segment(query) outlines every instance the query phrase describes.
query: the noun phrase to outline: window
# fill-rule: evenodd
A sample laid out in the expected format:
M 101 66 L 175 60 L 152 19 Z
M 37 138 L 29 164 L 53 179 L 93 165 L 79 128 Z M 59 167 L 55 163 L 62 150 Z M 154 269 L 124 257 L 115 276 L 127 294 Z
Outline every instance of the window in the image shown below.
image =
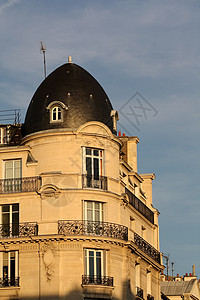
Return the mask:
M 103 178 L 103 150 L 97 149 L 87 148 L 83 148 L 83 165 L 84 183 L 84 187 L 88 187 L 106 189 L 106 181 L 104 176 Z
M 5 127 L 1 128 L 0 129 L 0 144 L 7 144 L 8 140 L 7 132 L 7 128 Z
M 12 192 L 16 191 L 17 192 L 21 190 L 22 183 L 21 185 L 22 179 L 21 181 L 22 173 L 22 163 L 21 159 L 18 159 L 14 160 L 8 160 L 4 161 L 4 170 L 5 168 L 4 175 L 4 191 L 8 192 Z
M 102 222 L 103 220 L 103 204 L 102 202 L 88 201 L 84 201 L 84 220 L 91 221 L 97 221 Z
M 151 271 L 149 270 L 147 270 L 147 294 L 150 295 L 151 295 L 151 280 L 152 282 L 151 277 Z
M 103 218 L 103 203 L 99 202 L 88 201 L 84 201 L 84 214 L 83 212 L 85 223 L 85 229 L 88 235 L 103 235 L 104 231 L 105 227 L 104 229 Z
M 18 236 L 19 234 L 19 204 L 12 204 L 8 205 L 3 205 L 0 207 L 1 209 L 1 236 L 3 237 L 14 236 Z
M 8 252 L 0 252 L 0 287 L 13 286 L 19 286 L 18 267 L 18 251 L 10 251 Z
M 94 280 L 93 284 L 94 283 L 98 284 L 98 280 L 100 282 L 102 281 L 102 277 L 105 276 L 105 260 L 104 256 L 105 254 L 103 250 L 85 249 L 85 273 L 88 278 L 89 278 L 91 284 Z
M 61 122 L 62 120 L 62 109 L 58 106 L 56 106 L 52 108 L 51 115 L 51 121 L 54 122 Z

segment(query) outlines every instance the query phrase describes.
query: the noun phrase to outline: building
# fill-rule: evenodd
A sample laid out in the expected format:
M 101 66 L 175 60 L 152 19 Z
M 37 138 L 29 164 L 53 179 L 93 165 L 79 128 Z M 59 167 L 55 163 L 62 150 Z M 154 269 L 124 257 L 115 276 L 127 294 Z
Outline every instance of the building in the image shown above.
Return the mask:
M 187 272 L 183 277 L 179 277 L 179 274 L 177 274 L 177 277 L 173 277 L 173 278 L 169 280 L 164 276 L 162 276 L 161 287 L 161 293 L 168 297 L 171 300 L 199 300 L 200 298 L 200 290 L 199 283 L 197 277 L 196 275 L 195 277 L 195 268 L 193 265 L 193 273 L 189 273 L 189 277 Z
M 109 99 L 102 87 L 87 71 L 70 61 L 54 71 L 44 80 L 35 93 L 28 108 L 24 124 L 20 124 L 15 120 L 14 125 L 10 123 L 0 125 L 1 131 L 0 164 L 1 171 L 0 194 L 1 223 L 0 238 L 0 299 L 99 299 L 141 299 L 156 300 L 161 298 L 160 289 L 160 272 L 163 268 L 159 247 L 158 211 L 152 206 L 152 182 L 155 174 L 137 174 L 137 144 L 140 140 L 134 136 L 117 135 L 118 112 L 113 109 Z M 14 128 L 11 135 L 9 128 Z

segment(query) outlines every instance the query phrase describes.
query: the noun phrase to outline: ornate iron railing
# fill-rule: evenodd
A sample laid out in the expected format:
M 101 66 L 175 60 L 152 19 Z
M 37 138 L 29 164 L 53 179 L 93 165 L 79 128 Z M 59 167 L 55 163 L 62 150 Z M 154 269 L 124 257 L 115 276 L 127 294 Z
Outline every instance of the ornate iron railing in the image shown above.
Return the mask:
M 86 275 L 82 275 L 82 284 L 85 285 L 98 285 L 109 286 L 113 286 L 113 277 L 107 276 L 96 276 Z
M 136 298 L 143 299 L 143 289 L 139 288 L 141 287 L 136 287 Z
M 38 224 L 35 222 L 24 222 L 26 223 L 14 224 L 4 224 L 0 225 L 0 238 L 15 237 L 29 236 L 38 235 Z
M 151 245 L 136 233 L 134 233 L 134 242 L 138 247 L 141 250 L 145 253 L 150 257 L 154 259 L 156 262 L 160 263 L 160 252 L 157 250 Z
M 1 179 L 0 182 L 0 194 L 3 193 L 10 193 L 27 192 L 31 192 L 39 190 L 41 186 L 41 177 L 24 177 L 26 178 L 21 178 L 5 179 Z
M 153 224 L 154 224 L 154 213 L 139 199 L 130 191 L 126 188 L 125 189 L 125 193 L 128 195 L 129 199 L 129 203 L 138 211 L 147 219 Z
M 148 294 L 147 296 L 147 300 L 154 300 L 154 297 L 152 295 Z
M 85 188 L 95 188 L 100 189 L 107 190 L 107 177 L 103 176 L 98 176 L 98 177 L 90 175 L 84 174 L 82 174 L 82 187 Z
M 10 287 L 14 286 L 15 287 L 19 287 L 19 277 L 9 277 L 11 278 L 6 277 L 4 278 L 0 278 L 0 288 L 6 287 Z
M 58 232 L 59 234 L 70 235 L 82 235 L 101 236 L 108 237 L 125 240 L 126 242 L 128 239 L 128 228 L 122 225 L 106 222 L 93 221 L 73 220 L 62 220 L 58 221 Z

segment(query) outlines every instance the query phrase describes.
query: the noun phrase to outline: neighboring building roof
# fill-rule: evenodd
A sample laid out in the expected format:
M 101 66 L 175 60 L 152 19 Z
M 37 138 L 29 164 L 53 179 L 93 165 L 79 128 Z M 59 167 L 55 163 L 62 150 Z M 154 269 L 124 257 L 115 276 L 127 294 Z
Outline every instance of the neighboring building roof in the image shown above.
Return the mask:
M 190 293 L 195 284 L 196 280 L 197 279 L 193 279 L 189 281 L 167 281 L 161 282 L 161 292 L 165 295 L 170 296 L 181 295 L 184 293 Z
M 101 86 L 91 74 L 79 66 L 73 63 L 66 63 L 55 70 L 43 81 L 36 91 L 31 101 L 27 111 L 23 132 L 23 135 L 25 135 L 43 130 L 58 128 L 63 128 L 76 129 L 86 122 L 93 121 L 99 121 L 105 124 L 114 132 L 112 118 L 110 115 L 113 108 L 107 95 Z M 49 123 L 49 112 L 47 108 L 54 100 L 64 104 L 67 108 L 64 113 L 63 122 L 57 123 Z

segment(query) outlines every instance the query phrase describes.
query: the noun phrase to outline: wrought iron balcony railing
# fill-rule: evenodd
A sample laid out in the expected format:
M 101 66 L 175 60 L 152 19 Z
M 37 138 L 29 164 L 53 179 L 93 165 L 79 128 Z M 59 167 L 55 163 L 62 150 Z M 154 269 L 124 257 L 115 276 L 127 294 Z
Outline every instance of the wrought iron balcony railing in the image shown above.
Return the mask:
M 136 298 L 143 299 L 143 289 L 139 288 L 141 287 L 136 287 Z
M 9 277 L 3 277 L 5 278 L 0 278 L 0 288 L 7 287 L 19 287 L 19 277 L 13 277 L 7 278 Z
M 148 294 L 147 296 L 147 300 L 154 300 L 154 297 L 152 295 Z
M 134 233 L 134 242 L 138 247 L 141 250 L 145 253 L 150 257 L 154 259 L 156 262 L 160 263 L 160 252 L 157 250 L 151 245 L 136 233 Z
M 113 277 L 107 276 L 96 276 L 86 275 L 82 275 L 82 284 L 85 285 L 98 285 L 109 286 L 113 286 Z
M 0 225 L 0 238 L 14 237 L 18 237 L 29 236 L 38 235 L 38 224 L 35 222 L 24 222 L 26 223 L 14 224 L 4 224 Z
M 107 190 L 107 177 L 103 176 L 98 176 L 98 177 L 90 175 L 84 174 L 82 174 L 82 187 L 85 188 L 95 188 L 105 190 Z
M 31 192 L 39 190 L 41 186 L 41 177 L 24 177 L 26 178 L 21 178 L 5 179 L 1 179 L 0 182 L 0 194 L 5 193 L 12 193 L 27 192 Z
M 130 203 L 129 201 L 129 203 L 138 211 L 148 220 L 153 224 L 154 224 L 154 213 L 139 199 L 130 191 L 126 188 L 125 189 L 125 193 L 128 195 Z
M 70 220 L 60 220 L 62 221 L 58 221 L 58 232 L 59 234 L 70 235 L 83 235 L 100 236 L 109 237 L 123 240 L 127 241 L 128 239 L 128 228 L 122 225 L 120 225 L 113 223 L 96 221 Z

